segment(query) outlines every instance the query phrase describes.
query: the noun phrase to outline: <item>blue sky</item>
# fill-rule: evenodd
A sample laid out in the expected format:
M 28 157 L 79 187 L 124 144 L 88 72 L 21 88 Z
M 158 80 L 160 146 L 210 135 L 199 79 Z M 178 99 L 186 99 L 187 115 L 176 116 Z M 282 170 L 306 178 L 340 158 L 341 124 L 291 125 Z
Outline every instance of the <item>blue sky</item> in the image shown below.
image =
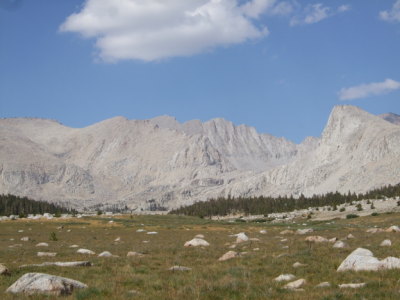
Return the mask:
M 0 117 L 38 117 L 56 119 L 70 127 L 83 127 L 108 118 L 121 115 L 131 119 L 145 119 L 165 114 L 174 116 L 181 122 L 193 119 L 207 120 L 221 116 L 235 123 L 253 126 L 260 132 L 283 136 L 298 143 L 308 135 L 319 136 L 334 105 L 346 104 L 356 105 L 374 114 L 389 112 L 400 113 L 400 0 L 336 0 L 332 1 L 226 0 L 118 0 L 38 0 L 32 1 L 0 0 Z

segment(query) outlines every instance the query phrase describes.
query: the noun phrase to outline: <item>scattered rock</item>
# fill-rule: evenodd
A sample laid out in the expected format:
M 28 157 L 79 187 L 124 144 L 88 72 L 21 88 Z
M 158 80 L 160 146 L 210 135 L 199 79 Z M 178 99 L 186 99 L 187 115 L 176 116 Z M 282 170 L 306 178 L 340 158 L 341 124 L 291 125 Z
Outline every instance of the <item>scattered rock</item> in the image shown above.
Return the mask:
M 282 274 L 280 275 L 273 280 L 280 282 L 281 281 L 289 281 L 294 279 L 295 277 L 295 275 L 291 274 Z
M 0 265 L 0 275 L 7 276 L 11 275 L 10 271 L 9 270 L 5 265 L 1 264 Z
M 328 282 L 323 282 L 319 284 L 314 287 L 319 288 L 331 287 L 331 284 Z
M 127 254 L 127 257 L 140 257 L 145 256 L 141 253 L 135 252 L 131 251 L 130 250 Z
M 311 228 L 306 228 L 304 229 L 298 229 L 296 232 L 296 234 L 303 235 L 310 233 L 312 233 L 314 230 Z
M 262 234 L 266 234 L 268 232 L 265 230 L 260 230 L 259 233 Z
M 83 248 L 79 249 L 78 248 L 77 253 L 84 254 L 93 255 L 96 253 L 92 251 L 87 249 L 81 249 Z
M 73 291 L 75 289 L 87 288 L 87 285 L 82 283 L 78 281 L 67 278 L 41 273 L 26 273 L 10 286 L 6 291 L 8 293 L 22 293 L 30 295 L 37 294 L 58 295 L 70 295 Z
M 289 240 L 287 239 L 281 239 L 280 242 L 287 242 Z
M 347 248 L 348 246 L 345 242 L 341 241 L 338 241 L 331 247 L 336 248 Z
M 206 237 L 202 234 L 198 234 L 194 237 L 197 238 L 203 239 Z
M 233 244 L 228 247 L 230 249 L 235 249 L 237 246 L 237 244 Z
M 184 247 L 190 247 L 205 246 L 209 246 L 209 243 L 203 239 L 199 238 L 195 238 L 191 240 L 186 242 L 184 245 Z
M 120 239 L 122 238 L 118 237 L 113 241 L 116 242 L 120 242 L 122 240 Z
M 80 246 L 76 245 L 71 245 L 70 248 L 78 248 Z
M 140 229 L 136 230 L 136 232 L 143 232 L 147 231 L 143 229 Z
M 382 232 L 386 231 L 380 228 L 371 228 L 365 231 L 368 233 L 374 233 Z
M 391 226 L 384 231 L 388 232 L 400 232 L 400 228 L 398 226 L 392 225 L 394 226 Z
M 23 237 L 19 240 L 24 241 L 25 241 L 25 242 L 30 240 L 30 238 L 28 237 Z
M 257 238 L 251 238 L 248 240 L 253 241 L 257 242 L 261 240 Z
M 339 288 L 360 288 L 365 286 L 367 284 L 365 283 L 350 283 L 348 284 L 339 284 Z
M 380 261 L 380 260 L 373 256 L 373 254 L 370 250 L 362 248 L 358 248 L 352 252 L 341 264 L 336 271 L 345 271 L 349 270 L 360 271 L 376 271 L 384 269 L 396 269 L 400 268 L 400 259 L 393 257 L 388 257 Z
M 261 249 L 257 248 L 253 248 L 253 251 L 259 251 Z
M 181 266 L 174 266 L 170 268 L 167 270 L 174 271 L 190 271 L 191 269 L 192 268 Z
M 99 257 L 117 257 L 119 256 L 113 255 L 108 251 L 104 251 L 97 256 Z
M 147 232 L 148 235 L 154 235 L 159 233 L 157 232 L 153 231 L 151 232 Z
M 283 235 L 289 234 L 293 234 L 295 232 L 292 230 L 283 230 L 285 231 L 281 231 L 280 234 Z
M 296 290 L 302 287 L 306 283 L 305 279 L 299 279 L 295 281 L 289 283 L 284 286 L 286 289 L 295 290 Z
M 37 264 L 25 265 L 20 266 L 20 268 L 29 267 L 35 267 L 50 266 L 69 267 L 89 266 L 92 266 L 92 263 L 88 261 L 77 261 L 75 262 L 45 262 L 41 264 Z
M 391 246 L 392 244 L 391 240 L 387 239 L 385 239 L 385 240 L 381 242 L 380 246 Z
M 309 236 L 305 238 L 305 241 L 317 243 L 328 242 L 328 239 L 325 238 L 321 236 Z
M 217 260 L 219 261 L 225 261 L 239 256 L 239 254 L 237 252 L 233 251 L 229 251 L 227 252 L 222 256 Z
M 306 264 L 303 264 L 299 262 L 297 262 L 293 264 L 293 267 L 296 268 L 307 266 Z
M 348 234 L 346 238 L 349 239 L 354 239 L 355 238 L 353 234 L 352 236 L 351 232 L 350 234 Z
M 42 257 L 54 257 L 58 254 L 54 252 L 37 252 L 37 256 Z
M 339 238 L 335 237 L 328 240 L 330 243 L 335 243 L 335 242 L 339 240 L 337 239 Z
M 236 242 L 236 243 L 240 243 L 245 242 L 249 240 L 249 237 L 243 232 L 239 233 L 234 235 L 231 235 L 237 237 Z
M 39 243 L 35 246 L 38 247 L 48 247 L 49 246 L 48 243 L 42 242 L 43 243 Z
M 18 233 L 23 233 L 25 231 L 23 230 L 18 230 Z

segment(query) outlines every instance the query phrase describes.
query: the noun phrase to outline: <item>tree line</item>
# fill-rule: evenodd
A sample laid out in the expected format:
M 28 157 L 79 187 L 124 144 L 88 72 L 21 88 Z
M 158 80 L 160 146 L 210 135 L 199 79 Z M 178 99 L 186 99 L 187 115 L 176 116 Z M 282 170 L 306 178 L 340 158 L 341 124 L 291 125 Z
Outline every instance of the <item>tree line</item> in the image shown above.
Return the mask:
M 358 194 L 352 193 L 342 194 L 338 192 L 332 192 L 322 195 L 314 195 L 311 197 L 306 197 L 302 194 L 297 199 L 292 196 L 270 197 L 261 196 L 257 197 L 221 197 L 203 202 L 197 202 L 188 206 L 183 206 L 168 213 L 173 214 L 205 217 L 218 216 L 225 216 L 231 214 L 258 215 L 267 215 L 273 213 L 288 212 L 301 209 L 305 209 L 312 207 L 332 206 L 334 209 L 338 205 L 360 200 L 392 198 L 400 195 L 400 184 L 395 185 L 389 185 L 363 193 Z
M 38 214 L 49 213 L 54 214 L 69 213 L 71 214 L 78 213 L 74 210 L 68 209 L 61 206 L 43 201 L 38 201 L 30 199 L 26 197 L 21 197 L 9 194 L 5 195 L 0 195 L 0 215 L 4 215 L 6 216 L 13 215 L 17 215 L 21 217 L 25 217 L 29 214 Z

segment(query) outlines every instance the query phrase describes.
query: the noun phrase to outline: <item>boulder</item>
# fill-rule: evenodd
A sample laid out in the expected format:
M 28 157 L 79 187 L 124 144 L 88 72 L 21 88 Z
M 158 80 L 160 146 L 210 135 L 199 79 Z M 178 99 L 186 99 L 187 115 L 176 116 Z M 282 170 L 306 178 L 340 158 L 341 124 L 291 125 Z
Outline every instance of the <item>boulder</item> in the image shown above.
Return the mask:
M 273 280 L 280 282 L 281 281 L 289 281 L 294 279 L 295 277 L 295 275 L 291 274 L 282 274 L 280 275 Z
M 141 229 L 139 229 L 135 232 L 145 232 L 147 230 Z
M 25 242 L 30 240 L 30 238 L 28 237 L 23 237 L 19 240 L 24 241 L 25 241 Z
M 116 242 L 120 242 L 122 240 L 120 239 L 122 238 L 118 237 L 113 241 Z
M 42 242 L 43 243 L 39 243 L 35 246 L 38 247 L 48 247 L 49 246 L 48 243 Z
M 78 248 L 80 246 L 76 245 L 71 245 L 70 248 Z
M 237 237 L 236 242 L 236 243 L 240 243 L 245 242 L 249 240 L 249 237 L 243 232 L 239 233 L 234 235 L 231 235 Z
M 339 288 L 360 288 L 365 286 L 367 284 L 365 283 L 350 283 L 348 284 L 339 284 Z
M 292 290 L 296 290 L 300 288 L 305 285 L 306 282 L 305 279 L 298 279 L 298 280 L 291 282 L 285 285 L 284 288 Z
M 330 243 L 334 243 L 338 241 L 338 239 L 339 238 L 336 237 L 332 238 L 328 240 Z
M 37 267 L 50 266 L 67 267 L 71 267 L 88 266 L 92 266 L 92 263 L 88 261 L 77 261 L 73 262 L 45 262 L 41 264 L 37 264 L 25 265 L 20 266 L 20 268 L 29 267 Z
M 37 252 L 37 256 L 42 257 L 54 257 L 58 254 L 54 252 Z
M 345 242 L 341 241 L 338 241 L 331 247 L 336 248 L 347 248 L 348 246 Z
M 104 251 L 97 256 L 99 257 L 117 257 L 119 256 L 113 255 L 108 251 Z
M 320 243 L 324 242 L 328 242 L 328 239 L 325 238 L 321 236 L 309 236 L 305 238 L 305 241 L 309 242 Z
M 296 232 L 296 234 L 303 235 L 310 233 L 312 233 L 314 230 L 311 228 L 306 228 L 304 229 L 298 229 Z
M 191 269 L 192 268 L 181 266 L 174 266 L 170 268 L 167 270 L 174 271 L 190 271 Z
M 319 284 L 314 287 L 319 288 L 331 287 L 331 284 L 328 282 L 323 282 Z
M 280 232 L 281 235 L 292 234 L 295 232 L 292 230 L 284 230 Z
M 130 250 L 127 254 L 127 257 L 140 257 L 145 256 L 141 253 L 135 252 L 131 251 Z
M 225 261 L 239 256 L 239 254 L 237 252 L 233 251 L 229 251 L 227 252 L 222 256 L 217 260 L 219 261 Z
M 368 233 L 374 233 L 382 232 L 386 231 L 380 228 L 371 228 L 365 231 Z
M 354 239 L 355 238 L 353 234 L 352 236 L 351 232 L 350 234 L 348 234 L 346 238 L 349 239 Z
M 81 249 L 83 248 L 79 249 L 78 248 L 77 253 L 90 255 L 94 255 L 95 253 L 96 252 L 86 249 Z
M 0 275 L 4 275 L 2 276 L 7 275 L 7 276 L 12 274 L 10 272 L 9 270 L 5 265 L 1 264 L 0 265 Z
M 203 239 L 197 238 L 195 238 L 191 240 L 186 242 L 184 245 L 184 247 L 190 247 L 205 246 L 209 246 L 209 243 Z
M 387 239 L 385 239 L 385 240 L 381 242 L 380 246 L 391 246 L 392 244 L 391 240 Z
M 67 278 L 41 273 L 26 273 L 10 286 L 6 291 L 8 293 L 23 293 L 29 295 L 38 294 L 57 295 L 55 296 L 64 295 L 70 295 L 74 289 L 78 289 L 87 288 L 87 285 L 78 281 Z
M 152 231 L 151 232 L 147 232 L 148 235 L 154 235 L 158 234 L 158 232 Z
M 202 234 L 198 234 L 194 237 L 197 238 L 203 239 L 206 237 Z
M 388 257 L 380 261 L 380 260 L 373 256 L 373 253 L 367 249 L 362 248 L 358 248 L 351 253 L 341 264 L 336 271 L 345 271 L 349 270 L 360 271 L 376 271 L 384 269 L 400 269 L 400 259 L 393 257 Z
M 268 232 L 265 230 L 260 230 L 259 233 L 262 234 L 266 234 Z
M 391 226 L 384 231 L 388 232 L 400 232 L 400 228 L 398 226 L 392 225 L 394 226 Z
M 297 268 L 307 266 L 306 264 L 303 264 L 299 262 L 295 262 L 293 265 L 294 268 Z

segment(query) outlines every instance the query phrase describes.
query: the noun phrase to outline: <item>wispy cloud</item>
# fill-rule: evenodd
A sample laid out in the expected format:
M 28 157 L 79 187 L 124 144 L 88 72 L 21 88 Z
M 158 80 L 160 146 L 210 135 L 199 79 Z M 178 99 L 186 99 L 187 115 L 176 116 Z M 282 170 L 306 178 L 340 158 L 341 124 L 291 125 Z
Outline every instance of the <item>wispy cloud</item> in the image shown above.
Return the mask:
M 292 17 L 290 21 L 290 26 L 305 25 L 317 23 L 323 20 L 336 15 L 350 10 L 352 6 L 348 5 L 342 5 L 335 9 L 328 6 L 326 6 L 321 3 L 317 3 L 315 4 L 311 4 L 306 6 L 303 11 L 298 15 Z
M 375 82 L 367 84 L 363 84 L 347 88 L 343 88 L 339 91 L 338 95 L 340 100 L 351 100 L 386 94 L 395 90 L 400 89 L 400 82 L 391 79 L 387 79 L 382 82 Z
M 397 0 L 393 5 L 391 9 L 391 10 L 380 11 L 379 16 L 382 20 L 390 22 L 400 22 L 400 0 Z
M 69 16 L 61 26 L 59 31 L 66 32 L 75 32 L 80 34 L 85 38 L 95 38 L 99 56 L 103 61 L 136 60 L 153 61 L 178 56 L 188 56 L 207 51 L 216 47 L 242 43 L 248 40 L 257 39 L 267 36 L 270 31 L 257 20 L 260 15 L 270 10 L 278 14 L 290 10 L 288 6 L 280 5 L 277 0 L 249 0 L 245 2 L 229 0 L 171 0 L 167 1 L 153 0 L 87 0 L 80 11 Z

